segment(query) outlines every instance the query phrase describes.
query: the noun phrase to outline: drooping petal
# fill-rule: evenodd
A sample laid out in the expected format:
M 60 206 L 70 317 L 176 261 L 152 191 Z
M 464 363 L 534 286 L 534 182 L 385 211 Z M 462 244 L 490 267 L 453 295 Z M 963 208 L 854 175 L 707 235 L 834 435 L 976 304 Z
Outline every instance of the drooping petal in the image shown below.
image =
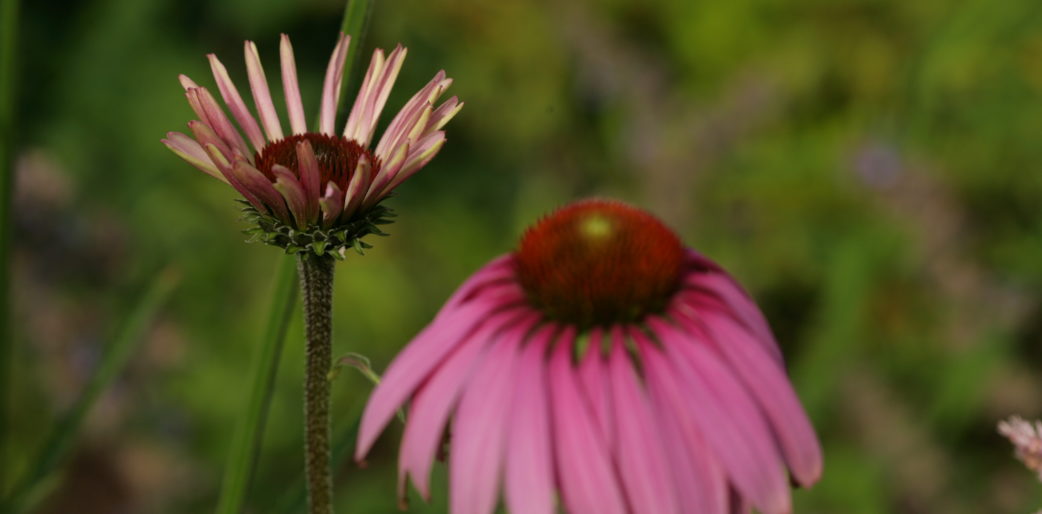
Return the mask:
M 662 433 L 666 446 L 671 449 L 668 453 L 676 482 L 676 487 L 681 513 L 728 514 L 728 486 L 723 472 L 691 416 L 699 415 L 691 409 L 686 400 L 687 392 L 681 389 L 678 378 L 673 374 L 660 351 L 655 346 L 640 330 L 631 329 L 628 334 L 635 342 L 645 369 L 648 392 L 651 398 L 656 422 Z
M 259 126 L 253 116 L 249 111 L 225 67 L 213 53 L 207 55 L 220 93 L 239 125 L 245 133 L 256 151 L 260 151 L 265 145 L 265 140 Z
M 464 339 L 483 322 L 488 315 L 519 302 L 524 297 L 519 287 L 513 284 L 505 284 L 497 290 L 490 290 L 469 302 L 439 316 L 408 344 L 388 367 L 381 382 L 372 393 L 361 420 L 355 456 L 356 460 L 362 459 L 395 412 L 426 378 L 435 367 Z
M 160 140 L 163 144 L 180 157 L 202 171 L 226 183 L 228 182 L 209 158 L 205 151 L 197 141 L 186 135 L 178 132 L 168 132 L 167 138 Z
M 444 131 L 438 131 L 427 135 L 420 139 L 410 148 L 410 152 L 401 168 L 384 189 L 381 194 L 386 194 L 395 188 L 405 180 L 427 165 L 440 150 L 446 141 L 446 137 Z
M 506 503 L 510 512 L 532 514 L 551 514 L 555 513 L 554 498 L 554 481 L 548 394 L 546 382 L 546 352 L 554 331 L 553 326 L 544 326 L 528 341 L 521 355 L 514 394 L 511 404 L 513 412 L 508 430 L 509 440 L 507 445 L 505 489 Z
M 781 457 L 775 449 L 771 435 L 756 405 L 723 362 L 703 343 L 699 343 L 691 334 L 681 332 L 668 323 L 653 317 L 647 323 L 666 351 L 672 373 L 664 372 L 663 376 L 675 375 L 680 378 L 679 390 L 686 391 L 691 410 L 699 414 L 692 417 L 734 484 L 763 514 L 788 514 L 791 510 L 791 500 Z M 649 376 L 660 374 L 649 369 Z
M 306 215 L 309 220 L 316 219 L 319 210 L 318 201 L 322 188 L 320 167 L 312 147 L 311 143 L 306 140 L 296 144 L 296 152 L 298 160 L 298 170 L 301 184 L 305 194 L 305 199 Z
M 289 219 L 289 212 L 283 197 L 266 176 L 246 161 L 240 158 L 233 165 L 232 170 L 237 179 L 267 206 L 274 215 L 281 219 Z
M 292 214 L 298 228 L 304 228 L 312 221 L 308 215 L 308 209 L 305 191 L 294 173 L 284 166 L 276 164 L 272 166 L 271 170 L 276 177 L 274 188 L 280 193 Z
M 251 153 L 242 136 L 227 117 L 216 101 L 206 88 L 190 88 L 186 93 L 193 108 L 197 105 L 202 112 L 201 116 L 203 120 L 221 139 L 232 151 L 233 156 L 249 157 Z
M 449 472 L 450 476 L 450 510 L 455 514 L 491 514 L 496 504 L 506 447 L 506 435 L 509 421 L 514 382 L 520 356 L 520 346 L 527 333 L 515 326 L 507 329 L 494 341 L 465 389 L 453 422 L 453 439 L 450 448 Z
M 392 153 L 395 148 L 404 143 L 407 134 L 413 130 L 422 111 L 434 101 L 451 82 L 451 79 L 446 79 L 444 71 L 439 71 L 433 79 L 412 97 L 391 121 L 376 147 L 374 154 L 378 159 L 385 160 Z
M 496 334 L 507 326 L 515 326 L 527 331 L 539 318 L 533 313 L 520 314 L 512 310 L 491 315 L 490 319 L 458 346 L 431 375 L 427 382 L 417 390 L 410 404 L 408 420 L 402 439 L 399 462 L 399 491 L 403 498 L 405 494 L 405 477 L 407 473 L 423 497 L 429 499 L 429 489 L 428 478 L 437 448 L 451 411 L 472 373 L 472 368 L 481 358 Z
M 362 203 L 363 198 L 369 190 L 372 177 L 372 167 L 368 157 L 364 155 L 361 155 L 352 174 L 345 193 L 343 211 L 345 218 L 349 218 L 354 215 Z
M 440 105 L 432 114 L 427 131 L 434 131 L 442 129 L 463 107 L 464 103 L 459 101 L 458 97 L 453 96 Z
M 275 141 L 283 138 L 283 134 L 280 121 L 273 101 L 256 45 L 251 41 L 246 41 L 244 50 L 249 82 L 256 107 L 268 141 Z
M 678 513 L 677 499 L 674 492 L 676 488 L 661 441 L 661 437 L 654 423 L 654 415 L 647 398 L 640 386 L 629 356 L 625 350 L 622 337 L 614 337 L 620 330 L 613 330 L 612 352 L 609 359 L 610 383 L 613 399 L 615 403 L 614 418 L 618 441 L 614 450 L 621 480 L 632 508 L 636 512 L 642 512 L 663 514 Z
M 290 39 L 286 34 L 282 34 L 280 41 L 280 55 L 283 87 L 293 134 L 303 134 L 307 132 L 306 120 L 298 82 L 294 55 Z
M 699 309 L 696 315 L 694 310 L 677 310 L 674 318 L 692 330 L 705 329 L 719 352 L 723 355 L 733 371 L 753 395 L 768 418 L 792 473 L 797 482 L 805 486 L 811 485 L 819 479 L 822 471 L 822 455 L 820 446 L 812 426 L 783 370 L 756 340 L 756 336 L 721 311 L 720 307 Z
M 344 201 L 344 192 L 333 182 L 327 182 L 326 191 L 319 200 L 319 205 L 323 215 L 323 225 L 328 226 L 334 224 L 342 212 Z
M 344 64 L 350 42 L 350 36 L 341 33 L 328 65 L 324 81 L 319 122 L 321 134 L 335 135 L 335 122 L 336 112 L 344 70 Z
M 628 510 L 615 475 L 606 443 L 602 439 L 592 414 L 583 399 L 572 363 L 571 347 L 574 341 L 566 336 L 559 338 L 549 364 L 549 385 L 551 393 L 555 461 L 564 504 L 571 513 L 625 514 Z
M 611 386 L 608 377 L 608 372 L 602 349 L 603 330 L 599 327 L 595 327 L 589 332 L 588 347 L 577 371 L 580 384 L 603 439 L 609 448 L 616 448 L 616 442 L 611 396 Z

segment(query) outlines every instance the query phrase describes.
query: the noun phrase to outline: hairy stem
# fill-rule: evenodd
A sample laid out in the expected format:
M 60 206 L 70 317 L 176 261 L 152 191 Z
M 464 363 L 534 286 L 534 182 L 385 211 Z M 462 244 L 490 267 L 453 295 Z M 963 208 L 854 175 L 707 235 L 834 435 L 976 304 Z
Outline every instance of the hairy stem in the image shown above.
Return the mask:
M 332 481 L 330 461 L 330 384 L 328 377 L 332 362 L 331 334 L 332 294 L 334 260 L 327 256 L 320 257 L 301 253 L 298 258 L 298 268 L 301 284 L 307 345 L 306 354 L 305 399 L 305 459 L 309 514 L 332 514 Z

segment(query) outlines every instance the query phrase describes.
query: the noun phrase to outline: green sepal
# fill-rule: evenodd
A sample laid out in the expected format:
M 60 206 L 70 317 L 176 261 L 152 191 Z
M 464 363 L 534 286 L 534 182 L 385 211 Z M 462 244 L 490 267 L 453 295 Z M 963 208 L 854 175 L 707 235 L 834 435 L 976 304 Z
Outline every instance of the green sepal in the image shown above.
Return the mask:
M 396 215 L 390 208 L 380 205 L 375 206 L 357 215 L 347 222 L 331 227 L 323 227 L 315 225 L 302 229 L 287 225 L 280 220 L 268 214 L 260 212 L 246 201 L 237 200 L 244 205 L 243 211 L 243 220 L 253 225 L 243 232 L 249 236 L 246 242 L 254 243 L 258 242 L 282 248 L 289 254 L 310 252 L 317 256 L 327 255 L 342 261 L 346 256 L 346 251 L 349 247 L 364 256 L 364 250 L 372 248 L 371 244 L 361 240 L 368 235 L 386 236 L 389 235 L 377 226 L 389 224 Z

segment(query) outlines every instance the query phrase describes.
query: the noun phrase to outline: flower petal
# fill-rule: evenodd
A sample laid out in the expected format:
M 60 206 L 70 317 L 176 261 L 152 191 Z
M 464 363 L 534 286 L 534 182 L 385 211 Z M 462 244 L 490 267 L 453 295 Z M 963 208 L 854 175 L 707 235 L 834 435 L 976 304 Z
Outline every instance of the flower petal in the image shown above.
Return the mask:
M 297 227 L 302 229 L 308 226 L 312 221 L 309 217 L 305 190 L 294 173 L 286 167 L 279 164 L 274 164 L 271 169 L 276 178 L 274 188 L 280 193 L 293 216 Z
M 786 514 L 791 512 L 791 500 L 782 462 L 774 446 L 772 437 L 757 407 L 723 362 L 691 334 L 681 332 L 675 327 L 657 318 L 650 318 L 647 325 L 656 335 L 666 352 L 672 370 L 681 380 L 680 390 L 686 392 L 691 411 L 699 413 L 693 419 L 739 491 L 765 514 Z M 660 373 L 649 368 L 648 376 L 662 375 L 671 376 L 669 372 Z
M 167 138 L 161 140 L 161 142 L 177 155 L 202 171 L 228 184 L 228 182 L 213 163 L 205 151 L 197 141 L 184 134 L 176 132 L 168 132 Z
M 608 372 L 602 348 L 603 329 L 596 327 L 590 331 L 588 347 L 577 371 L 580 384 L 603 439 L 609 448 L 615 448 L 615 435 L 614 418 L 612 412 L 611 387 L 608 377 Z
M 487 290 L 481 295 L 464 304 L 443 312 L 405 347 L 388 367 L 381 382 L 372 393 L 361 420 L 355 458 L 360 462 L 395 412 L 427 377 L 430 373 L 458 344 L 483 323 L 488 315 L 517 303 L 523 298 L 523 293 L 516 284 L 506 284 L 495 290 Z M 461 288 L 469 286 L 467 281 Z
M 396 79 L 407 53 L 406 49 L 398 45 L 384 61 L 382 50 L 375 52 L 361 89 L 347 121 L 344 133 L 345 137 L 353 139 L 363 146 L 367 146 L 371 140 L 377 122 Z
M 416 125 L 422 111 L 432 103 L 451 82 L 451 79 L 446 79 L 444 71 L 439 71 L 432 80 L 413 96 L 397 114 L 388 125 L 373 154 L 380 159 L 385 160 L 399 146 L 405 143 L 406 137 Z
M 269 88 L 256 45 L 251 41 L 246 41 L 244 51 L 248 77 L 255 105 L 268 140 L 272 142 L 284 138 L 280 122 Z
M 320 132 L 329 135 L 335 135 L 335 122 L 336 112 L 344 70 L 344 64 L 350 42 L 350 36 L 340 33 L 337 44 L 334 49 L 327 67 L 326 75 L 324 81 L 319 121 Z
M 661 437 L 654 424 L 654 415 L 647 398 L 640 386 L 629 356 L 624 348 L 623 338 L 619 329 L 613 329 L 611 357 L 609 361 L 611 395 L 615 401 L 614 418 L 618 440 L 614 450 L 621 480 L 633 511 L 661 514 L 679 513 L 674 492 L 676 488 L 661 441 Z
M 349 218 L 355 214 L 369 190 L 373 173 L 371 164 L 368 157 L 363 154 L 360 157 L 352 174 L 345 193 L 344 201 L 343 214 L 345 218 Z
M 296 152 L 298 160 L 298 172 L 305 196 L 306 214 L 309 220 L 317 219 L 318 209 L 318 200 L 322 190 L 321 177 L 321 173 L 317 159 L 310 142 L 306 140 L 297 143 L 296 148 Z
M 554 490 L 554 477 L 548 397 L 546 378 L 546 352 L 554 331 L 553 327 L 545 326 L 530 338 L 522 352 L 516 379 L 516 385 L 513 398 L 510 404 L 513 411 L 508 429 L 509 439 L 507 446 L 505 497 L 509 512 L 532 514 L 551 514 L 555 513 Z
M 224 66 L 213 53 L 207 55 L 220 93 L 239 125 L 245 132 L 255 150 L 260 151 L 265 145 L 265 140 L 259 126 L 253 116 L 249 111 L 237 89 Z
M 553 393 L 551 397 L 556 467 L 564 503 L 570 513 L 625 514 L 628 509 L 620 493 L 620 488 L 614 472 L 607 446 L 601 437 L 592 413 L 584 401 L 575 377 L 571 354 L 574 334 L 559 337 L 549 365 L 549 387 Z
M 323 215 L 323 225 L 328 226 L 334 224 L 342 212 L 344 201 L 344 193 L 333 181 L 327 183 L 325 194 L 319 200 L 319 205 Z
M 453 422 L 453 437 L 450 449 L 449 471 L 450 475 L 450 509 L 453 514 L 491 514 L 496 504 L 506 447 L 506 435 L 510 418 L 514 379 L 520 358 L 520 345 L 526 335 L 527 327 L 509 327 L 495 340 L 465 388 Z
M 274 215 L 281 219 L 289 219 L 289 213 L 283 197 L 267 177 L 245 160 L 240 158 L 233 164 L 233 172 L 237 179 L 265 204 Z
M 282 34 L 280 41 L 280 55 L 283 87 L 293 134 L 303 134 L 307 132 L 306 120 L 298 82 L 294 55 L 290 39 L 286 34 Z

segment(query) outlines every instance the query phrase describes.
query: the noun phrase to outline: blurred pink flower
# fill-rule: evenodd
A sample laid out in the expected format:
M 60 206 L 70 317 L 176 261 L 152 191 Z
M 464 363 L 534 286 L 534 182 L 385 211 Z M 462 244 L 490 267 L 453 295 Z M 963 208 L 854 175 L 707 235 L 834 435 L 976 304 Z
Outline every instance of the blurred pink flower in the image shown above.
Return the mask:
M 239 128 L 230 120 L 210 92 L 182 74 L 180 78 L 190 105 L 199 118 L 187 124 L 194 137 L 171 131 L 162 142 L 187 162 L 235 188 L 260 214 L 273 216 L 287 226 L 299 229 L 318 227 L 328 228 L 347 223 L 384 199 L 395 187 L 427 164 L 446 141 L 442 127 L 463 107 L 455 96 L 437 106 L 433 105 L 452 81 L 441 71 L 405 104 L 388 126 L 375 148 L 371 148 L 376 125 L 407 53 L 400 45 L 386 57 L 382 50 L 376 50 L 342 132 L 336 134 L 335 120 L 350 37 L 341 33 L 326 70 L 317 133 L 308 130 L 297 79 L 294 55 L 288 36 L 282 35 L 280 48 L 282 81 L 291 133 L 284 133 L 254 42 L 245 42 L 245 56 L 248 79 L 259 121 L 253 116 L 224 66 L 213 53 L 208 56 L 218 90 Z
M 1014 445 L 1016 458 L 1024 463 L 1026 467 L 1036 473 L 1040 481 L 1042 481 L 1042 422 L 1038 421 L 1031 423 L 1018 416 L 1012 416 L 1007 420 L 998 422 L 998 432 L 1010 440 Z
M 451 513 L 486 514 L 494 511 L 502 483 L 507 509 L 516 514 L 556 513 L 556 496 L 571 514 L 708 514 L 746 512 L 753 507 L 766 514 L 790 513 L 790 479 L 805 487 L 817 482 L 823 468 L 818 439 L 785 373 L 782 357 L 764 318 L 754 302 L 724 270 L 695 251 L 683 248 L 678 238 L 650 214 L 618 202 L 591 199 L 562 208 L 528 229 L 516 252 L 495 259 L 463 283 L 432 321 L 393 361 L 369 401 L 361 422 L 356 459 L 363 459 L 398 408 L 410 401 L 399 461 L 399 489 L 404 499 L 407 475 L 425 498 L 429 498 L 428 476 L 451 417 L 449 460 Z

